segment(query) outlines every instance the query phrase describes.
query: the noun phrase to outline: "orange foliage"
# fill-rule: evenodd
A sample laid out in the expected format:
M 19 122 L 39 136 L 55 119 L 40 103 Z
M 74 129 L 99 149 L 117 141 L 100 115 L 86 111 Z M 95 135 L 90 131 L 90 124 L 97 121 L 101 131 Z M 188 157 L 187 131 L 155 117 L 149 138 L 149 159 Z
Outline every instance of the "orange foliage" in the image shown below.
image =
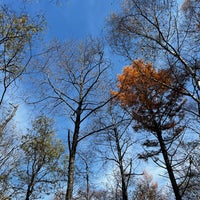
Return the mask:
M 160 126 L 161 121 L 165 118 L 165 124 L 162 123 L 163 129 L 167 129 L 176 125 L 176 123 L 171 119 L 177 114 L 176 110 L 180 109 L 180 94 L 178 91 L 181 89 L 179 85 L 177 85 L 176 80 L 173 76 L 170 70 L 157 70 L 153 67 L 151 63 L 145 63 L 141 60 L 135 60 L 131 66 L 124 67 L 122 74 L 118 75 L 118 84 L 117 82 L 118 91 L 112 91 L 111 93 L 116 96 L 116 100 L 120 102 L 121 106 L 127 109 L 131 108 L 131 113 L 134 119 L 140 123 L 147 129 L 153 129 L 152 127 L 156 124 Z M 170 119 L 170 123 L 167 123 L 166 117 Z
M 162 70 L 156 71 L 152 64 L 150 63 L 145 64 L 142 60 L 137 60 L 133 62 L 132 66 L 126 66 L 123 70 L 122 74 L 118 75 L 118 82 L 117 86 L 119 89 L 119 91 L 112 91 L 112 94 L 117 96 L 117 98 L 121 103 L 124 106 L 130 106 L 141 103 L 146 104 L 147 107 L 151 105 L 151 106 L 158 107 L 160 102 L 158 97 L 162 98 L 162 95 L 169 89 L 164 85 L 170 85 L 171 80 L 172 82 L 172 78 L 170 75 L 169 71 L 165 70 Z

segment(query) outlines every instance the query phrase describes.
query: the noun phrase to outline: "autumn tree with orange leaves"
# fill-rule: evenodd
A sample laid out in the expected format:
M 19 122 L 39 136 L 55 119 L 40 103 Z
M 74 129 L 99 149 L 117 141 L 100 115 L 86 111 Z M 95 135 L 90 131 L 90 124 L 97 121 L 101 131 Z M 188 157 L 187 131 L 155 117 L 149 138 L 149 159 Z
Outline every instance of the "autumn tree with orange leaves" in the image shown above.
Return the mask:
M 180 94 L 181 89 L 183 88 L 184 82 L 177 79 L 173 72 L 169 69 L 156 70 L 151 63 L 145 63 L 141 60 L 135 60 L 131 66 L 124 67 L 122 74 L 118 75 L 118 91 L 112 91 L 112 94 L 116 96 L 116 100 L 120 103 L 123 108 L 128 111 L 135 121 L 134 128 L 136 131 L 143 130 L 150 132 L 149 138 L 143 144 L 144 146 L 149 147 L 154 150 L 147 151 L 139 157 L 146 159 L 151 156 L 158 165 L 158 160 L 161 166 L 162 162 L 159 157 L 160 152 L 162 154 L 164 161 L 163 167 L 167 170 L 176 199 L 178 200 L 182 199 L 184 191 L 178 184 L 181 180 L 176 177 L 175 171 L 182 162 L 179 159 L 179 163 L 174 162 L 173 158 L 178 152 L 178 146 L 182 136 L 183 131 L 185 127 L 182 122 L 184 115 L 183 109 L 182 108 L 186 100 Z M 183 181 L 189 181 L 186 177 Z

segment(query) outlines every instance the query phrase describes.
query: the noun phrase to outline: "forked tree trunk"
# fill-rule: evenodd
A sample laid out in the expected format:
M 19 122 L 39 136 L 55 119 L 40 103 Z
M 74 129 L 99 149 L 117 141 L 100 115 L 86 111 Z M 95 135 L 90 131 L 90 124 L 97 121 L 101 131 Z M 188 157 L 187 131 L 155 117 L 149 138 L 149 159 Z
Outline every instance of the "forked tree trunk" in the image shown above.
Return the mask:
M 71 147 L 69 146 L 70 155 L 69 157 L 68 174 L 68 178 L 67 189 L 66 193 L 65 200 L 72 200 L 73 193 L 74 179 L 75 161 L 75 157 L 77 152 L 76 151 L 78 143 L 78 138 L 80 130 L 81 116 L 81 112 L 82 102 L 80 102 L 79 106 L 76 112 L 76 118 L 74 132 L 72 141 L 71 146 Z M 70 144 L 70 141 L 69 142 Z

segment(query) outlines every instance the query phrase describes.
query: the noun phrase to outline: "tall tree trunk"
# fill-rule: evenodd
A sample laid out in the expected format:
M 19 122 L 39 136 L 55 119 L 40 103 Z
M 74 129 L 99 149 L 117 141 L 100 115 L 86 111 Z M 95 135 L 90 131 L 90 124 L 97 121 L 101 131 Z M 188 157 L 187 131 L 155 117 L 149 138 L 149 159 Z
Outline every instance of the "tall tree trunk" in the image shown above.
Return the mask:
M 26 193 L 26 195 L 25 200 L 29 200 L 29 198 L 31 194 L 30 190 L 30 186 L 29 185 Z
M 81 116 L 81 111 L 82 103 L 81 101 L 76 111 L 76 117 L 74 131 L 72 142 L 71 148 L 69 145 L 70 156 L 69 157 L 68 174 L 68 178 L 67 189 L 66 193 L 65 200 L 72 200 L 73 193 L 74 179 L 75 161 L 76 151 L 78 143 L 78 138 L 80 130 Z M 69 142 L 70 144 L 70 141 Z
M 29 200 L 31 195 L 33 191 L 34 183 L 35 176 L 34 173 L 31 177 L 31 181 L 28 185 L 28 188 L 27 188 L 25 200 Z
M 64 199 L 68 200 L 71 200 L 72 198 L 73 193 L 74 177 L 74 167 L 75 159 L 75 155 L 74 153 L 70 156 L 69 160 L 68 173 L 68 181 L 67 185 L 66 198 Z
M 121 164 L 120 169 L 121 173 L 121 177 L 122 191 L 122 199 L 124 200 L 128 200 L 127 187 L 127 185 L 125 181 L 125 176 L 123 167 Z
M 172 164 L 169 159 L 167 150 L 165 145 L 164 140 L 162 136 L 162 132 L 161 131 L 157 131 L 157 135 L 161 149 L 162 153 L 166 166 L 167 171 L 171 182 L 172 186 L 176 199 L 176 200 L 180 200 L 182 199 L 180 194 L 180 190 L 177 184 L 176 179 L 174 175 L 173 168 L 172 169 Z

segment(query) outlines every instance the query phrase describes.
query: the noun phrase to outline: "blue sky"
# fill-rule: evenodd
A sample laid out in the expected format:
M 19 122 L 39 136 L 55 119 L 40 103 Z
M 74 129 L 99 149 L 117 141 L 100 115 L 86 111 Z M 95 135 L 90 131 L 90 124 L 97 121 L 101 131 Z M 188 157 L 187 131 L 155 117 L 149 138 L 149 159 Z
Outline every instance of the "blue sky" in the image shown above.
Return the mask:
M 88 35 L 98 36 L 102 34 L 103 29 L 104 25 L 104 20 L 109 14 L 111 12 L 116 9 L 116 5 L 114 5 L 113 0 L 69 0 L 60 6 L 51 5 L 43 9 L 45 10 L 48 22 L 48 33 L 49 35 L 57 37 L 61 39 L 73 38 L 74 39 L 83 38 Z M 45 7 L 45 4 L 42 5 Z
M 84 38 L 89 35 L 96 36 L 101 36 L 104 26 L 104 21 L 107 16 L 112 12 L 118 8 L 120 0 L 59 0 L 60 4 L 56 5 L 55 3 L 51 3 L 50 4 L 51 0 L 25 0 L 28 2 L 25 7 L 28 12 L 32 14 L 39 14 L 43 13 L 45 15 L 47 22 L 47 30 L 45 34 L 47 38 L 57 38 L 63 40 L 72 39 L 80 39 Z M 16 7 L 23 9 L 23 3 L 22 5 L 23 0 L 0 0 L 1 3 L 9 4 L 12 8 L 16 9 Z

